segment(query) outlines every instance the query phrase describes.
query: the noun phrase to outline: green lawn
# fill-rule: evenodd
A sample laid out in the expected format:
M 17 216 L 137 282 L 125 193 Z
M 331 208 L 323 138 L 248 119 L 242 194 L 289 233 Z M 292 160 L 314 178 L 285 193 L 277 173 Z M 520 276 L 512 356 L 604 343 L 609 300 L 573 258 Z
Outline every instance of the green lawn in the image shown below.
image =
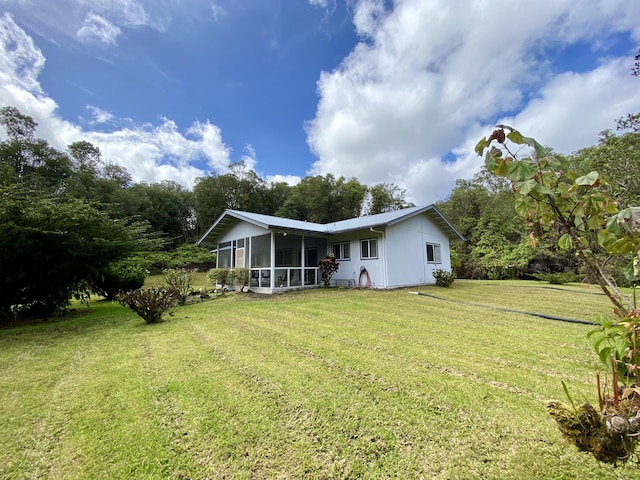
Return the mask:
M 179 308 L 164 324 L 148 325 L 117 303 L 94 302 L 88 313 L 79 305 L 78 316 L 0 329 L 0 478 L 104 479 L 394 478 L 577 479 L 640 478 L 640 466 L 605 466 L 567 446 L 544 408 L 547 399 L 565 400 L 561 380 L 565 380 L 576 401 L 595 400 L 594 375 L 595 357 L 585 339 L 589 326 L 559 322 L 477 306 L 482 304 L 588 320 L 611 308 L 595 288 L 575 285 L 552 288 L 542 283 L 457 281 L 448 289 L 421 286 L 418 291 L 468 303 L 462 304 L 408 293 L 412 290 L 381 291 L 322 289 L 263 297 L 239 294 Z

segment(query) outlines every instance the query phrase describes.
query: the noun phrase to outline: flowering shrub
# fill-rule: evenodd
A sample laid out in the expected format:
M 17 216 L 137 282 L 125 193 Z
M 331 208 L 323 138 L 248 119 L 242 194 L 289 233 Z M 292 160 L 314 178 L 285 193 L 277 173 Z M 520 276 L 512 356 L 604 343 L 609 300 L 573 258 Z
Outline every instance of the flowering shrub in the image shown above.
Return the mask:
M 325 288 L 329 286 L 331 278 L 337 271 L 339 267 L 339 263 L 336 259 L 335 255 L 332 253 L 325 257 L 325 259 L 320 260 L 319 265 L 319 269 L 321 273 L 321 277 L 324 283 Z

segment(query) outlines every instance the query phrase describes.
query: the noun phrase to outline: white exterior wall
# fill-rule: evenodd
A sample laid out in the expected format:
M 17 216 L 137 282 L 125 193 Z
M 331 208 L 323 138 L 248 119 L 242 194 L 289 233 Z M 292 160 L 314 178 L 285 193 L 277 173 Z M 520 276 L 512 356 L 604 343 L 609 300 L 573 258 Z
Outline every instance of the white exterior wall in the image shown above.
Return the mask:
M 438 269 L 450 270 L 449 240 L 446 234 L 424 214 L 413 217 L 391 226 L 386 229 L 388 282 L 388 287 L 396 287 L 435 283 L 432 272 Z M 426 256 L 426 243 L 440 244 L 442 264 L 428 264 Z
M 350 241 L 350 260 L 339 260 L 340 267 L 332 279 L 338 281 L 350 280 L 354 282 L 354 286 L 358 286 L 360 278 L 361 267 L 365 267 L 369 275 L 372 288 L 387 288 L 385 267 L 384 266 L 384 237 L 379 233 L 375 233 L 368 230 L 342 235 L 334 235 L 330 237 L 327 242 L 328 254 L 333 251 L 332 246 L 334 243 Z M 378 259 L 362 259 L 360 240 L 377 238 L 378 254 Z M 362 276 L 362 286 L 364 286 L 366 281 L 366 276 Z
M 218 240 L 219 244 L 228 241 L 236 240 L 248 237 L 263 235 L 269 233 L 269 230 L 246 222 L 238 222 L 225 231 Z

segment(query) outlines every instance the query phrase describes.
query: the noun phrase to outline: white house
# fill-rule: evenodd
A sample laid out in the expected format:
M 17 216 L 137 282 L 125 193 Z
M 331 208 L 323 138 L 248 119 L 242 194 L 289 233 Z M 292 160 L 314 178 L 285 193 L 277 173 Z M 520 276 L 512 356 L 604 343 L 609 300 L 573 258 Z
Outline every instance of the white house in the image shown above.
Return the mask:
M 318 267 L 319 260 L 333 252 L 341 265 L 331 281 L 338 285 L 380 288 L 391 288 L 434 283 L 432 272 L 437 269 L 451 270 L 449 250 L 450 242 L 465 239 L 434 205 L 427 205 L 324 224 L 320 224 L 234 210 L 226 210 L 196 243 L 217 250 L 217 268 L 250 268 L 250 289 L 257 292 L 270 293 L 296 288 L 316 286 L 322 283 Z

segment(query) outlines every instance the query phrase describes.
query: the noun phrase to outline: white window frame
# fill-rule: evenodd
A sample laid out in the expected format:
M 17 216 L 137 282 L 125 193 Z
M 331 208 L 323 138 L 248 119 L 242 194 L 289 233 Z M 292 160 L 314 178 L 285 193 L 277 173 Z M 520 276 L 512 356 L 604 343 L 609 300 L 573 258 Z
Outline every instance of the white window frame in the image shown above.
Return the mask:
M 362 260 L 373 259 L 378 259 L 378 238 L 368 238 L 366 239 L 360 239 L 360 256 Z M 375 256 L 371 256 L 371 245 L 375 245 Z M 367 248 L 367 256 L 363 255 L 363 247 L 366 242 Z
M 339 248 L 339 255 L 336 255 L 336 259 L 339 260 L 350 260 L 350 243 L 349 241 L 345 241 L 343 242 L 336 242 L 332 244 L 332 252 L 335 256 L 335 247 L 338 246 Z M 346 245 L 347 255 L 345 255 L 345 247 Z
M 441 251 L 441 245 L 436 243 L 432 243 L 426 242 L 426 258 L 428 264 L 442 264 Z M 430 257 L 429 252 L 431 246 L 432 256 L 431 254 L 432 259 L 430 261 Z

